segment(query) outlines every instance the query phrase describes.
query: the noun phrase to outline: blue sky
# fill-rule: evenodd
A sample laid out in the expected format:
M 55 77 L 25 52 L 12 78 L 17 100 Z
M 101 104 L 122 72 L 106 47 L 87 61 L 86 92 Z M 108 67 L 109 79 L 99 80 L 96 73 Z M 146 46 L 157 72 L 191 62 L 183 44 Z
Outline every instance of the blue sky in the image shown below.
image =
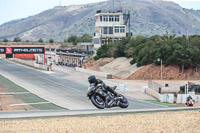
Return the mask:
M 16 19 L 23 18 L 37 14 L 43 11 L 54 7 L 55 6 L 59 5 L 61 3 L 62 6 L 75 5 L 91 3 L 103 1 L 107 1 L 105 0 L 0 0 L 0 25 L 6 22 Z M 182 7 L 187 8 L 200 9 L 200 0 L 171 0 L 181 5 Z

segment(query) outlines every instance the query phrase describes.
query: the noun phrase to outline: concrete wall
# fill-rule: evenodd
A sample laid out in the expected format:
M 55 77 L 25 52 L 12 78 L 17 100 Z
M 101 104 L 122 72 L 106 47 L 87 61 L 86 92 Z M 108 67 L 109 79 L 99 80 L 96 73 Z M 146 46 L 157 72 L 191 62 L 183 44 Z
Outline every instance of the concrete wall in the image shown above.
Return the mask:
M 112 79 L 112 74 L 108 73 L 101 72 L 95 71 L 90 70 L 77 67 L 76 68 L 75 67 L 76 71 L 87 73 L 89 74 L 98 76 L 103 77 L 108 79 Z
M 185 103 L 186 102 L 186 98 L 190 95 L 192 98 L 193 96 L 193 100 L 194 99 L 196 103 L 200 103 L 200 95 L 191 94 L 185 95 L 187 94 L 179 94 L 177 95 L 177 99 L 176 103 Z
M 46 69 L 46 66 L 41 64 L 37 64 L 35 61 L 29 60 L 25 60 L 13 58 L 14 61 L 25 64 L 29 66 L 35 67 L 41 69 Z
M 177 93 L 177 90 L 175 89 L 173 89 L 169 87 L 162 87 L 161 89 L 161 93 Z
M 149 88 L 146 88 L 146 93 L 154 97 L 159 100 L 160 98 L 160 94 L 154 90 Z

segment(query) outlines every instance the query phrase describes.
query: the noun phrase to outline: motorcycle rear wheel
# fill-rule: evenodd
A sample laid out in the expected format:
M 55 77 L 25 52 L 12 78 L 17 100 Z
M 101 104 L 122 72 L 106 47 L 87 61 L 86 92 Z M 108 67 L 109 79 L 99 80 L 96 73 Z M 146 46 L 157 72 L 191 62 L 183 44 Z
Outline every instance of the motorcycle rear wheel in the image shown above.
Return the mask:
M 97 95 L 96 96 L 95 94 L 91 96 L 91 101 L 95 107 L 99 108 L 100 109 L 104 109 L 105 107 L 105 103 L 101 96 Z

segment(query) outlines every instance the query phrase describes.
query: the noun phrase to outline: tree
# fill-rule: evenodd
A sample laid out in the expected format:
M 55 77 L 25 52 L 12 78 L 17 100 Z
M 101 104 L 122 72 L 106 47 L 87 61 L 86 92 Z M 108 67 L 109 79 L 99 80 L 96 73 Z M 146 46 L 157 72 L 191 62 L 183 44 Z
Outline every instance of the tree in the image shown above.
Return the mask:
M 15 37 L 13 41 L 16 42 L 21 42 L 21 38 L 19 37 Z
M 131 64 L 137 63 L 137 66 L 141 66 L 153 63 L 160 65 L 160 62 L 157 61 L 158 57 L 162 59 L 164 65 L 167 66 L 171 64 L 175 64 L 179 66 L 182 70 L 183 74 L 184 70 L 191 66 L 197 69 L 200 65 L 200 35 L 194 35 L 190 36 L 190 43 L 189 47 L 186 43 L 186 37 L 184 36 L 174 37 L 177 35 L 173 34 L 169 34 L 167 31 L 163 36 L 156 35 L 149 38 L 143 37 L 144 36 L 139 36 L 132 38 L 124 38 L 121 40 L 112 43 L 104 44 L 97 52 L 97 56 L 95 56 L 95 60 L 96 59 L 107 57 L 115 57 L 113 58 L 122 57 L 132 57 Z
M 161 38 L 164 42 L 167 42 L 171 40 L 174 40 L 176 36 L 176 34 L 172 34 L 167 31 L 166 32 Z
M 128 43 L 129 39 L 128 37 L 128 39 L 124 38 L 120 41 L 118 41 L 118 43 L 116 45 L 116 49 L 114 53 L 114 58 L 120 57 L 124 57 L 125 56 L 125 52 L 126 44 Z
M 26 42 L 29 42 L 29 40 L 26 40 Z
M 70 42 L 74 44 L 72 45 L 77 45 L 78 39 L 78 37 L 73 35 L 68 38 L 68 42 Z
M 188 52 L 190 51 L 186 48 L 182 47 L 180 49 L 176 49 L 174 53 L 174 56 L 173 56 L 175 59 L 175 63 L 181 67 L 182 73 L 183 74 L 184 73 L 184 69 L 185 65 L 187 65 L 191 63 L 191 57 Z
M 9 39 L 5 38 L 4 37 L 3 42 L 8 42 L 8 40 Z
M 55 41 L 53 39 L 49 39 L 49 43 L 53 43 Z
M 109 45 L 108 44 L 104 44 L 102 47 L 97 50 L 97 55 L 93 58 L 96 60 L 100 58 L 102 58 L 109 57 L 108 52 L 109 52 L 108 48 L 109 50 Z
M 84 35 L 79 38 L 78 37 L 78 42 L 92 42 L 92 37 L 88 34 L 84 34 Z
M 41 37 L 38 41 L 39 43 L 43 43 L 43 39 Z

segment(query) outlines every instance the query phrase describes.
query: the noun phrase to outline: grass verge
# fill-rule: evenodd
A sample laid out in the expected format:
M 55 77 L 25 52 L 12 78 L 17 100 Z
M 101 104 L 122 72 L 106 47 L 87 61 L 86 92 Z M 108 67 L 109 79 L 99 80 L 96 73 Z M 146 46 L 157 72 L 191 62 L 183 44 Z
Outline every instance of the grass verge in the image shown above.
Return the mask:
M 143 100 L 146 102 L 157 104 L 166 106 L 171 107 L 182 107 L 184 106 L 176 104 L 166 103 L 162 103 L 158 100 Z
M 0 85 L 1 85 L 6 88 L 11 92 L 30 92 L 25 89 L 17 85 L 8 79 L 4 77 L 1 74 L 0 77 Z M 25 94 L 16 94 L 20 99 L 26 103 L 32 103 L 45 102 L 49 102 L 39 97 L 32 93 L 27 93 Z M 60 110 L 65 108 L 63 108 L 58 106 L 52 103 L 47 103 L 43 104 L 38 104 L 30 105 L 40 110 Z

